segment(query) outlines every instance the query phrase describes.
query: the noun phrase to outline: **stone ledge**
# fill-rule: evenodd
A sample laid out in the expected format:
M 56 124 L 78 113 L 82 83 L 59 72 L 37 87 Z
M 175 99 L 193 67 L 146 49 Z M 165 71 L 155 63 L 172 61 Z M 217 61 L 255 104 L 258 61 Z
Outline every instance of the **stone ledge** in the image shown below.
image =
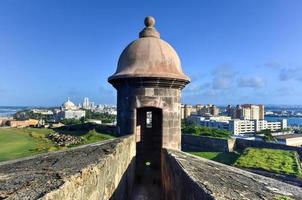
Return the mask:
M 236 199 L 236 200 L 243 199 L 264 200 L 275 199 L 276 196 L 281 195 L 288 196 L 294 199 L 302 199 L 302 188 L 287 184 L 276 180 L 252 173 L 233 167 L 222 164 L 195 156 L 179 151 L 171 150 L 167 150 L 167 155 L 169 162 L 176 164 L 176 165 L 169 166 L 173 168 L 181 168 L 184 175 L 175 174 L 176 177 L 169 177 L 176 180 L 181 180 L 182 177 L 189 176 L 191 180 L 191 184 L 198 184 L 201 190 L 207 190 L 202 192 L 210 195 L 207 199 L 227 200 Z M 182 186 L 185 190 L 188 186 Z M 196 191 L 191 191 L 191 193 L 196 193 Z M 183 189 L 179 188 L 180 192 Z
M 116 162 L 114 158 L 122 155 L 121 151 L 127 153 L 127 155 L 121 166 L 127 169 L 129 162 L 135 154 L 135 142 L 133 136 L 126 136 L 121 138 L 87 145 L 63 151 L 49 153 L 40 155 L 18 160 L 0 163 L 0 199 L 39 199 L 51 194 L 66 193 L 66 198 L 63 199 L 75 199 L 73 198 L 69 198 L 67 195 L 77 195 L 78 199 L 86 199 L 82 195 L 78 195 L 88 188 L 82 188 L 83 183 L 87 180 L 92 180 L 96 175 L 94 171 L 100 168 L 111 167 L 106 165 Z M 113 184 L 111 190 L 106 195 L 111 195 L 110 193 L 115 191 L 115 180 L 110 180 L 114 178 L 118 181 L 120 177 L 114 177 L 124 173 L 124 169 L 120 168 L 115 169 L 119 171 L 116 172 L 112 169 L 114 173 L 107 181 Z M 66 182 L 70 189 L 70 184 L 77 184 L 76 188 L 81 191 L 74 190 L 69 192 L 63 187 Z M 105 180 L 109 177 L 100 177 Z M 47 199 L 56 199 L 51 197 L 47 197 Z M 101 199 L 99 196 L 94 199 Z M 97 186 L 93 184 L 92 188 Z M 93 180 L 96 181 L 101 182 L 98 180 Z M 104 192 L 102 195 L 105 196 Z

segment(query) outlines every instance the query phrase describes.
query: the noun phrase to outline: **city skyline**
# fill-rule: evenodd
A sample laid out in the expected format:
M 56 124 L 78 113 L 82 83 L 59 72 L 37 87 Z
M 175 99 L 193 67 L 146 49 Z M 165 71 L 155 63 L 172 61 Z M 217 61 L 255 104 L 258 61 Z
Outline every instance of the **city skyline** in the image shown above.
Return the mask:
M 206 104 L 211 103 L 219 105 L 250 103 L 301 105 L 302 99 L 301 90 L 298 85 L 302 83 L 302 59 L 299 53 L 302 52 L 302 29 L 299 21 L 302 17 L 300 10 L 302 3 L 298 1 L 291 1 L 291 5 L 285 1 L 235 1 L 231 3 L 224 1 L 195 1 L 190 4 L 175 2 L 111 2 L 104 3 L 93 1 L 83 4 L 78 1 L 49 1 L 41 2 L 32 0 L 27 2 L 13 1 L 1 1 L 0 6 L 2 30 L 0 34 L 0 105 L 7 106 L 51 106 L 58 105 L 69 96 L 76 102 L 81 102 L 87 95 L 97 103 L 116 104 L 116 95 L 114 90 L 107 81 L 108 77 L 114 73 L 121 50 L 129 42 L 138 38 L 137 32 L 144 28 L 141 19 L 147 15 L 153 15 L 156 19 L 156 27 L 160 32 L 162 38 L 172 44 L 179 54 L 184 72 L 190 76 L 192 82 L 183 90 L 182 103 L 195 104 L 199 103 Z M 135 29 L 127 29 L 131 26 Z M 131 6 L 136 3 L 136 7 Z

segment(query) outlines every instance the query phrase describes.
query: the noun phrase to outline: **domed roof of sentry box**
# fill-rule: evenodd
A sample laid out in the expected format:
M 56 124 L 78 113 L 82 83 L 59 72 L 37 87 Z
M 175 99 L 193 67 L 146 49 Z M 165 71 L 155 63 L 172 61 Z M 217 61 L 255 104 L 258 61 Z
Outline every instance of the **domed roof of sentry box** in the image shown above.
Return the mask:
M 160 34 L 154 27 L 155 23 L 155 19 L 149 16 L 145 18 L 145 23 L 146 27 L 139 33 L 139 39 L 135 40 L 126 47 L 122 53 L 119 59 L 117 69 L 113 75 L 109 77 L 108 81 L 111 82 L 117 79 L 131 78 L 144 77 L 153 77 L 173 79 L 178 79 L 182 81 L 189 82 L 190 80 L 183 72 L 181 67 L 181 63 L 179 58 L 176 52 L 171 45 L 166 42 L 160 38 Z

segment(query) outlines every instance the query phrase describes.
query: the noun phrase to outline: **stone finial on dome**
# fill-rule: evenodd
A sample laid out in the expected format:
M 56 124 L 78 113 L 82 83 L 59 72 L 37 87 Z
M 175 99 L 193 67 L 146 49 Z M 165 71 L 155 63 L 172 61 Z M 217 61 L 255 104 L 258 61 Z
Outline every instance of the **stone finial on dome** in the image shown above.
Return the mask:
M 155 29 L 154 24 L 155 26 L 155 21 L 154 17 L 150 16 L 147 16 L 144 21 L 145 26 L 146 26 L 139 34 L 139 36 L 140 38 L 145 37 L 151 37 L 160 38 L 160 33 Z
M 154 27 L 155 23 L 155 21 L 154 17 L 150 16 L 147 16 L 144 21 L 146 27 Z

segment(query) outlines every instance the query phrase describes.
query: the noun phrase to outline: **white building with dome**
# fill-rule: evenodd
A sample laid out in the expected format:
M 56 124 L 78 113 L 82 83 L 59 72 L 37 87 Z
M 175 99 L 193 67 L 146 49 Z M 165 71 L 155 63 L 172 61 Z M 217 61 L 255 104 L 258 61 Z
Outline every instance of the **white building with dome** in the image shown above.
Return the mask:
M 71 101 L 70 100 L 69 96 L 67 100 L 62 104 L 60 112 L 58 114 L 60 119 L 82 119 L 80 118 L 85 117 L 86 112 L 78 107 Z

